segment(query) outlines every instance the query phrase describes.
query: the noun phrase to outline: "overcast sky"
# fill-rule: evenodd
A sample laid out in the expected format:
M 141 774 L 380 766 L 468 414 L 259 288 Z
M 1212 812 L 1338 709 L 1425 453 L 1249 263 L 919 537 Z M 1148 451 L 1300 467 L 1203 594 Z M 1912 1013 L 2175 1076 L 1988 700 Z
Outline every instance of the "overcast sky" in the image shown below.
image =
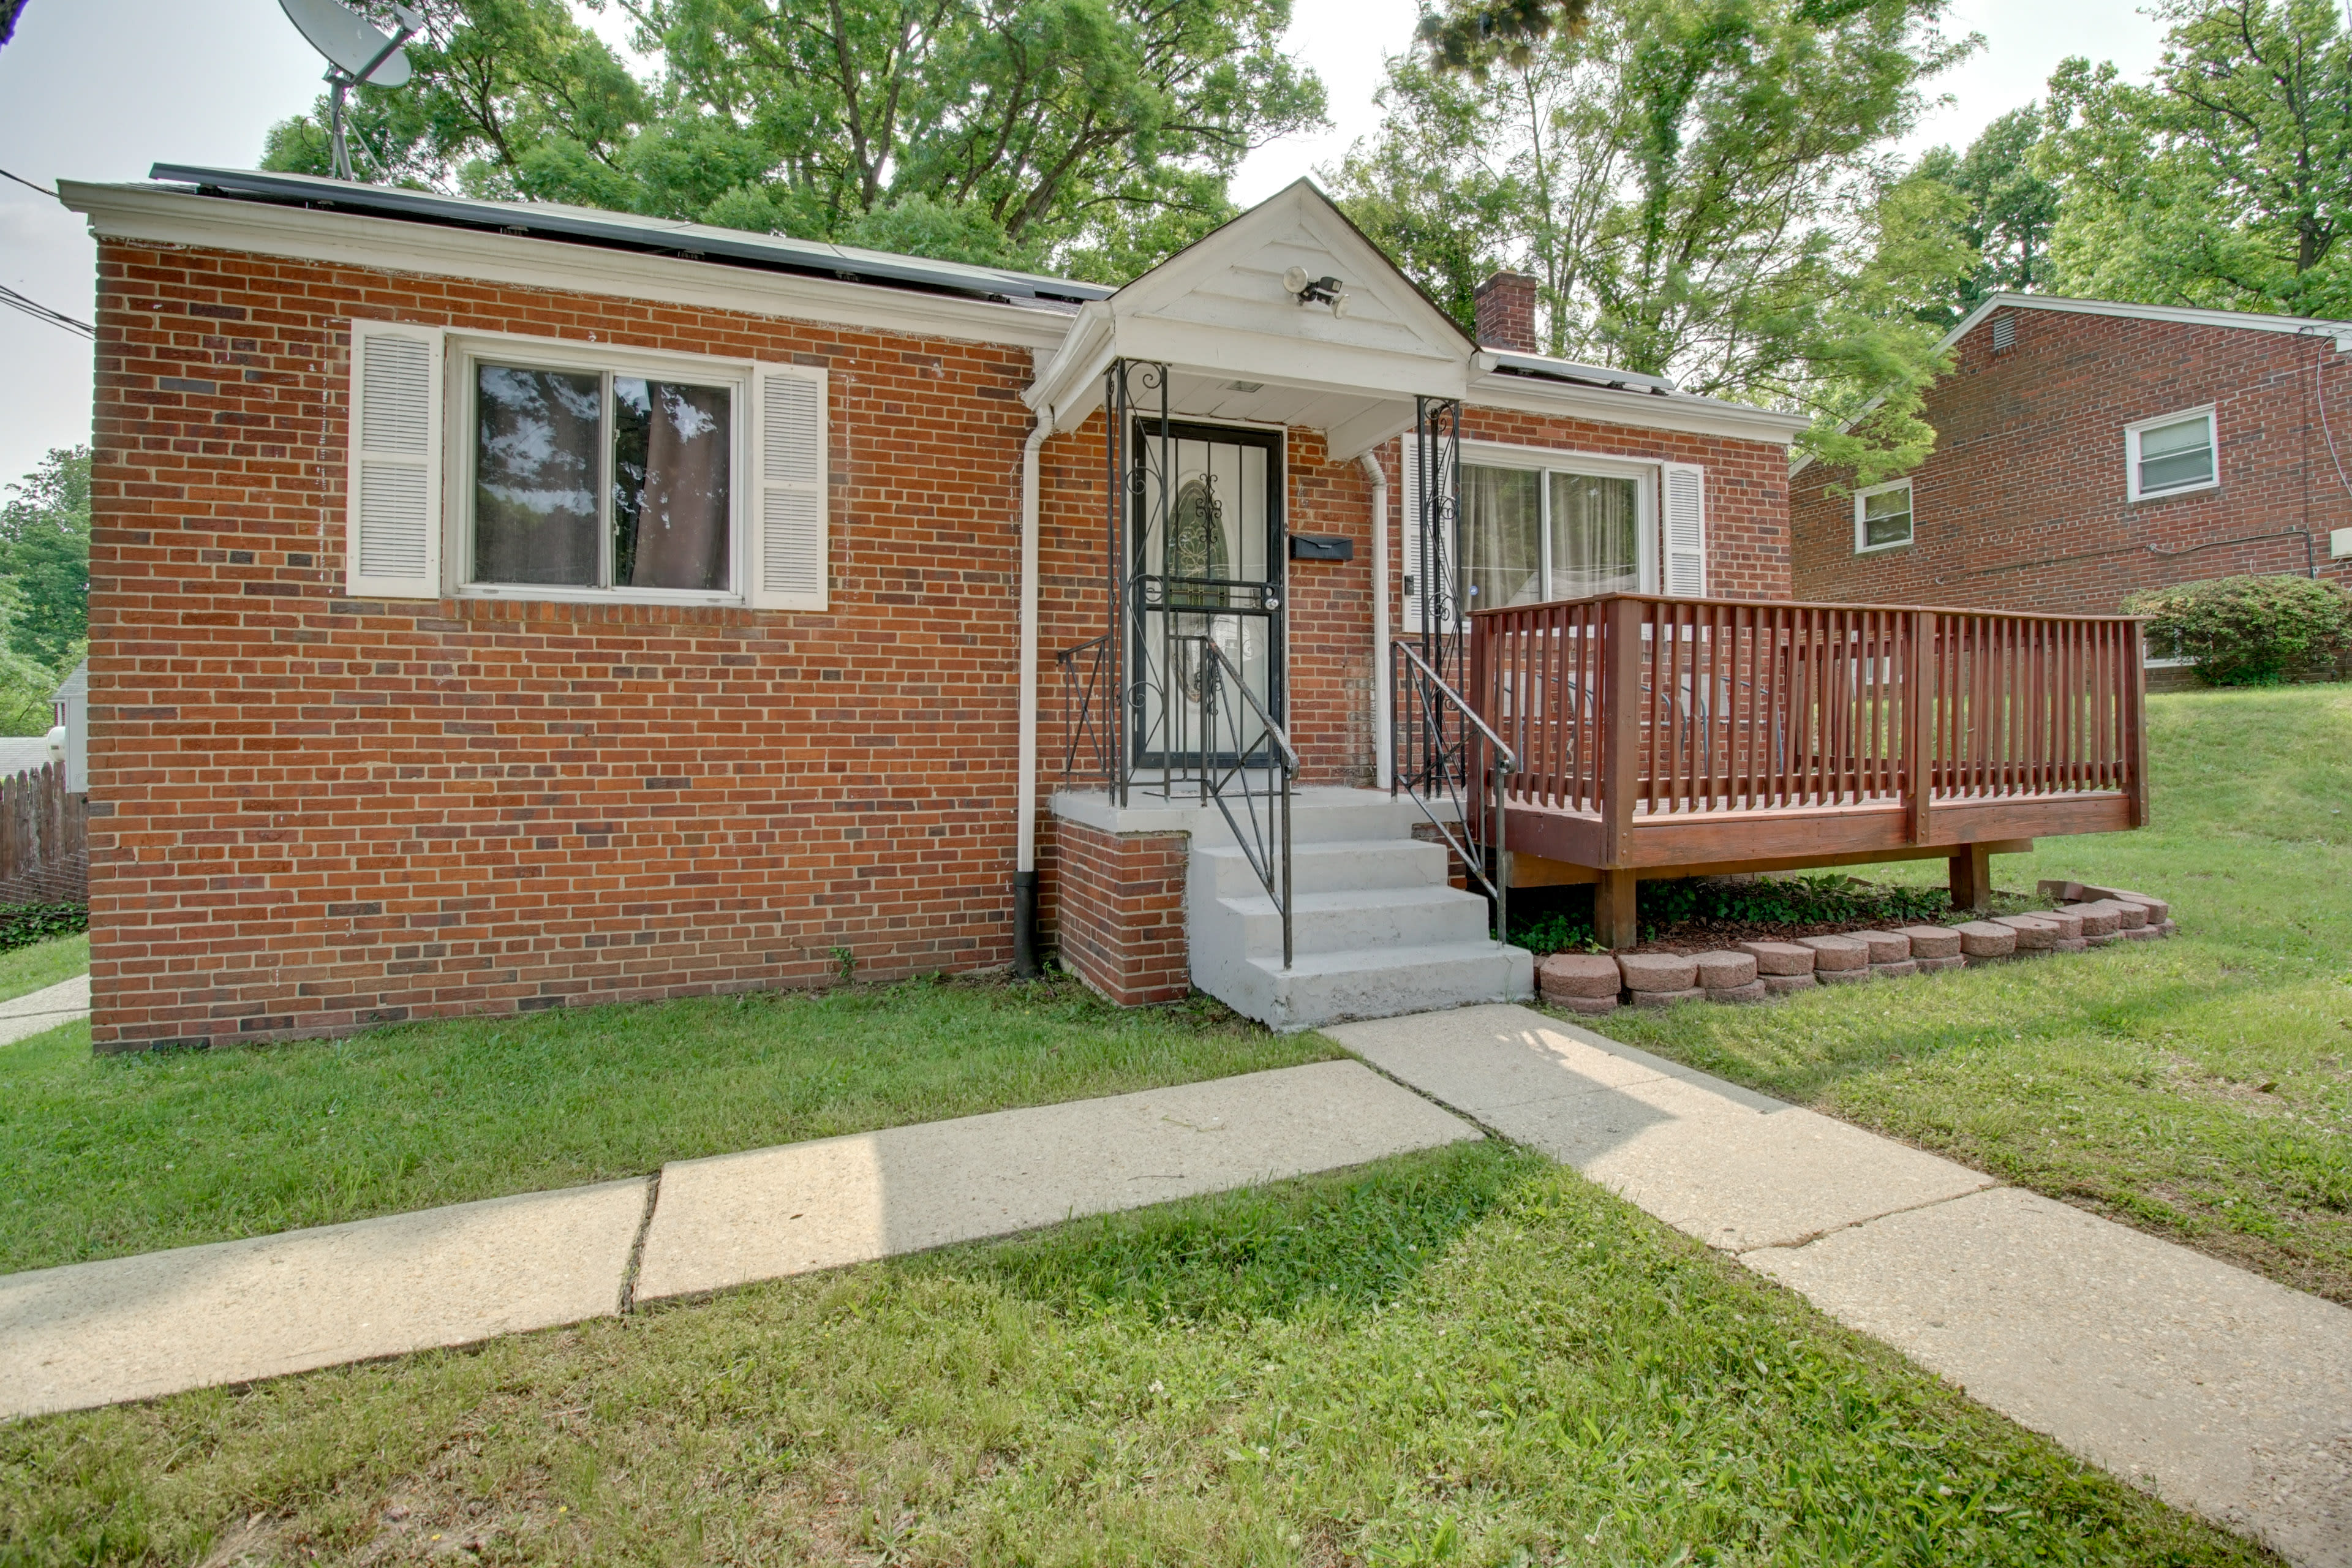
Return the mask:
M 320 63 L 269 0 L 28 0 L 13 42 L 0 51 L 0 168 L 35 181 L 142 179 L 153 161 L 250 168 L 270 124 L 304 110 L 320 90 Z M 1932 115 L 1916 144 L 1965 143 L 1991 118 L 2038 97 L 2052 68 L 2072 53 L 2114 59 L 2129 74 L 2144 74 L 2156 61 L 2160 32 L 2126 0 L 1956 0 L 1953 30 L 1983 34 L 1987 47 L 1941 84 L 1953 101 Z M 1296 0 L 1290 46 L 1321 74 L 1329 91 L 1332 130 L 1262 148 L 1244 165 L 1234 194 L 1246 205 L 1333 161 L 1373 125 L 1383 57 L 1405 47 L 1418 9 L 1415 0 Z M 0 485 L 27 472 L 47 449 L 89 439 L 90 355 L 85 339 L 0 309 Z M 84 321 L 91 314 L 93 250 L 81 219 L 22 186 L 0 180 L 0 283 Z

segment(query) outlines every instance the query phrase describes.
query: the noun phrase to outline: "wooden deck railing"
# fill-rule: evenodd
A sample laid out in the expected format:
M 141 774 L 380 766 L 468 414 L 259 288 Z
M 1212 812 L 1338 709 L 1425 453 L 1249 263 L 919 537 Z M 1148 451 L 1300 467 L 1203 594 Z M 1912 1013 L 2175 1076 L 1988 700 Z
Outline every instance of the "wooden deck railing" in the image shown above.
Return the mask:
M 1844 857 L 1893 847 L 1951 844 L 2136 826 L 2145 818 L 2140 627 L 2132 618 L 2036 616 L 1969 610 L 1615 596 L 1484 611 L 1473 618 L 1471 687 L 1482 712 L 1520 759 L 1507 787 L 1513 847 L 1595 868 Z

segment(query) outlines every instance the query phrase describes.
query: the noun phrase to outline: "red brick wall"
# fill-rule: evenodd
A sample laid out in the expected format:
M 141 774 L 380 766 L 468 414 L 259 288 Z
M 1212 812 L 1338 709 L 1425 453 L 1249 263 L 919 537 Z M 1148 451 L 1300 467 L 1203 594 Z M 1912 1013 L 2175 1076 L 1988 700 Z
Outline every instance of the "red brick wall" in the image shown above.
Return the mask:
M 328 1033 L 379 1020 L 823 981 L 846 949 L 863 976 L 984 967 L 1010 958 L 1017 484 L 1027 352 L 318 264 L 110 242 L 100 247 L 90 689 L 94 1038 L 100 1047 Z M 349 321 L 353 315 L 831 366 L 834 607 L 828 614 L 482 602 L 351 603 L 341 595 Z
M 1184 903 L 1191 836 L 1181 833 L 1112 835 L 1063 819 L 1055 825 L 1058 951 L 1062 965 L 1099 993 L 1119 1005 L 1135 1005 L 1182 1000 L 1191 991 Z
M 1845 472 L 1811 464 L 1793 479 L 1798 595 L 1815 600 L 1944 605 L 2050 612 L 2113 613 L 2137 589 L 2235 574 L 2304 570 L 2301 539 L 2228 545 L 2170 560 L 2152 552 L 2297 527 L 2313 531 L 2321 574 L 2345 581 L 2347 563 L 2327 562 L 2327 531 L 2352 524 L 2352 500 L 2330 456 L 2317 391 L 2347 471 L 2352 471 L 2352 356 L 2336 353 L 2331 339 L 2026 309 L 1990 316 L 1958 343 L 1956 367 L 1929 391 L 1925 416 L 1939 435 L 1935 451 L 1914 473 L 1915 538 L 1911 546 L 1856 556 Z M 2210 402 L 2215 405 L 2221 487 L 2137 502 L 2126 500 L 2124 426 Z M 2015 347 L 1993 353 L 1991 322 L 2003 314 L 2015 323 Z

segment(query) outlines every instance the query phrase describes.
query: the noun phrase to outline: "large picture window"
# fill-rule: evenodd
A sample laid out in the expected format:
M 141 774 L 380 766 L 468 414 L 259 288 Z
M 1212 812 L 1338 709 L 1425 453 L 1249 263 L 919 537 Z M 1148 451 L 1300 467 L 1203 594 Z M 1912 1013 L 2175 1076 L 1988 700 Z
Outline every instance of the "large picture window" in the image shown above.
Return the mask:
M 601 370 L 539 366 L 485 357 L 472 362 L 471 582 L 494 585 L 723 593 L 733 589 L 735 537 L 732 477 L 735 448 L 735 388 Z
M 1643 536 L 1644 485 L 1638 476 L 1489 465 L 1465 460 L 1461 483 L 1465 609 L 1474 610 L 1618 592 L 1641 592 L 1644 587 Z
M 2219 486 L 2214 414 L 2210 406 L 2137 423 L 2126 427 L 2127 498 L 2134 501 Z

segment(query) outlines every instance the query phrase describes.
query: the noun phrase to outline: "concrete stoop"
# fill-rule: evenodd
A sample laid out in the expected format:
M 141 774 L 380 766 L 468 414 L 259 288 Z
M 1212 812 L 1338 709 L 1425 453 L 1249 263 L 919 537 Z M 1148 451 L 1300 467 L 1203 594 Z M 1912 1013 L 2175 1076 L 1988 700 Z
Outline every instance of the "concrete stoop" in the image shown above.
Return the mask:
M 1280 914 L 1221 818 L 1194 830 L 1187 885 L 1187 929 L 1192 984 L 1236 1010 L 1280 1030 L 1297 1030 L 1349 1019 L 1384 1017 L 1473 1004 L 1522 1000 L 1534 994 L 1533 955 L 1491 940 L 1485 898 L 1449 886 L 1445 849 L 1412 837 L 1422 813 L 1412 802 L 1368 790 L 1321 789 L 1298 792 L 1293 805 L 1294 963 L 1284 969 Z

